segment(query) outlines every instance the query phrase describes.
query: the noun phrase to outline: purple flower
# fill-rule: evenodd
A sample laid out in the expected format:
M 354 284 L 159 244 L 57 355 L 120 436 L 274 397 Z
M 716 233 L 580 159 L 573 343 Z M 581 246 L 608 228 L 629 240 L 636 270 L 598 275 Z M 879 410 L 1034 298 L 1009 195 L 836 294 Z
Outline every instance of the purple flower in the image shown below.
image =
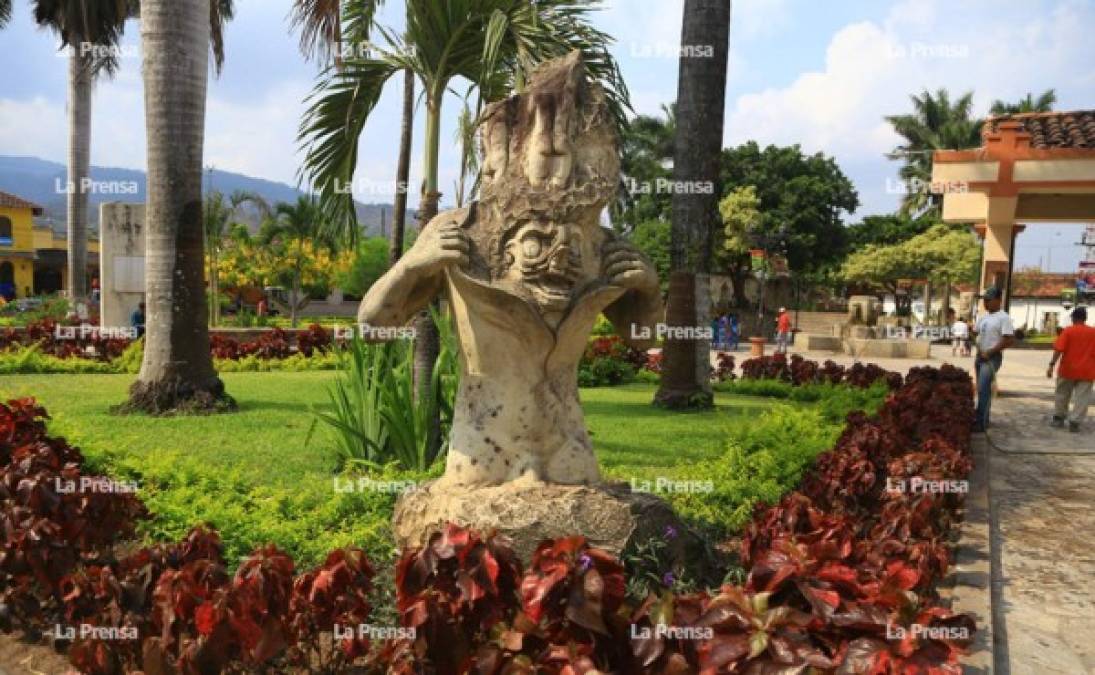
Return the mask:
M 593 561 L 591 557 L 587 554 L 583 553 L 579 559 L 579 568 L 583 573 L 589 570 L 593 566 Z
M 666 572 L 663 576 L 662 581 L 664 586 L 670 587 L 674 584 L 676 580 L 674 575 L 670 572 Z
M 678 532 L 676 528 L 671 525 L 667 525 L 664 534 L 665 538 L 670 540 L 674 539 L 678 536 Z

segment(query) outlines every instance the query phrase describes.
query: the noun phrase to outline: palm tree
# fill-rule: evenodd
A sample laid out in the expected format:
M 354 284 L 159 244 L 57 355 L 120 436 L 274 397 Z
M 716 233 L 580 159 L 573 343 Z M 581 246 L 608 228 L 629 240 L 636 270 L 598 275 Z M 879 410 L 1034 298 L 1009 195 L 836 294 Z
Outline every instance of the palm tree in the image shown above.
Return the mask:
M 719 179 L 724 118 L 731 0 L 685 0 L 681 44 L 696 50 L 696 57 L 682 52 L 679 69 L 673 172 L 673 180 L 680 185 L 711 185 L 715 190 L 677 190 L 672 197 L 671 264 L 668 294 L 667 323 L 671 326 L 689 327 L 707 324 L 707 318 L 699 316 L 695 305 L 697 273 L 707 273 L 711 261 L 714 230 L 718 223 Z M 663 352 L 664 371 L 661 384 L 655 396 L 655 404 L 676 409 L 712 406 L 713 400 L 707 379 L 707 352 L 703 350 L 703 362 L 699 361 L 702 344 L 692 340 L 667 340 Z
M 344 53 L 343 24 L 347 25 L 349 38 L 357 40 L 361 47 L 375 25 L 375 13 L 384 0 L 368 0 L 350 3 L 343 8 L 339 0 L 295 0 L 291 15 L 292 26 L 301 30 L 300 47 L 306 58 L 332 62 L 337 68 L 341 68 Z M 389 249 L 389 265 L 394 265 L 403 253 L 410 164 L 413 136 L 415 73 L 409 69 L 404 70 L 402 117 L 396 176 L 396 192 L 394 196 L 393 219 Z
M 1052 111 L 1058 100 L 1054 89 L 1047 89 L 1036 100 L 1030 92 L 1016 103 L 1007 103 L 998 99 L 993 102 L 990 111 L 993 116 L 1014 114 L 1048 112 Z
M 280 243 L 288 253 L 286 257 L 289 268 L 289 278 L 290 292 L 289 305 L 291 324 L 295 329 L 298 322 L 298 311 L 307 304 L 303 288 L 304 244 L 309 242 L 334 250 L 335 246 L 322 227 L 322 214 L 314 198 L 310 196 L 300 196 L 295 204 L 281 203 L 274 208 L 275 218 L 266 222 L 260 233 L 260 241 L 265 245 Z
M 220 318 L 219 293 L 219 260 L 224 241 L 232 230 L 242 207 L 247 204 L 253 205 L 263 217 L 270 215 L 270 209 L 264 198 L 252 191 L 236 190 L 227 200 L 221 192 L 215 192 L 205 198 L 203 215 L 204 243 L 208 267 L 207 274 L 211 299 L 209 317 L 211 326 L 217 326 Z
M 940 88 L 934 95 L 926 90 L 919 96 L 910 96 L 915 111 L 911 114 L 889 116 L 885 118 L 905 140 L 889 156 L 894 159 L 903 159 L 905 163 L 899 173 L 907 188 L 902 199 L 901 210 L 903 214 L 918 216 L 941 207 L 942 195 L 932 193 L 927 189 L 930 185 L 934 150 L 980 147 L 982 120 L 971 117 L 973 92 L 968 92 L 952 103 L 948 91 Z
M 129 1 L 80 0 L 34 0 L 34 19 L 40 27 L 51 29 L 59 36 L 62 48 L 69 48 L 68 102 L 69 144 L 66 194 L 67 206 L 67 269 L 69 298 L 74 304 L 83 301 L 87 294 L 87 266 L 88 182 L 90 171 L 90 131 L 92 86 L 97 75 L 104 73 L 111 77 L 119 65 L 115 53 L 126 20 L 133 13 Z M 12 12 L 10 1 L 0 8 L 0 23 L 5 22 Z
M 328 73 L 315 90 L 301 125 L 300 138 L 307 150 L 301 176 L 317 189 L 328 226 L 339 232 L 356 231 L 353 197 L 345 187 L 352 184 L 357 162 L 359 138 L 387 82 L 398 72 L 412 72 L 423 88 L 425 112 L 424 180 L 418 215 L 422 228 L 438 213 L 440 197 L 438 173 L 442 100 L 454 79 L 465 78 L 484 101 L 493 101 L 521 88 L 528 73 L 537 63 L 580 49 L 589 72 L 601 81 L 614 105 L 617 119 L 622 125 L 627 94 L 617 64 L 607 50 L 611 38 L 592 27 L 587 18 L 599 3 L 582 0 L 544 0 L 535 3 L 513 0 L 406 0 L 406 31 L 402 37 L 380 28 L 387 45 L 377 48 L 376 56 L 354 54 Z M 432 395 L 431 373 L 439 351 L 438 332 L 428 312 L 422 312 L 416 323 L 415 378 L 418 395 Z M 433 439 L 439 439 L 439 421 L 434 421 Z
M 629 121 L 621 137 L 621 184 L 617 194 L 617 200 L 611 205 L 610 214 L 616 231 L 629 232 L 640 223 L 655 218 L 668 220 L 669 195 L 653 193 L 636 196 L 632 183 L 649 184 L 660 178 L 667 178 L 671 175 L 676 134 L 676 106 L 662 104 L 663 117 L 640 115 Z
M 155 413 L 225 409 L 234 405 L 215 371 L 210 353 L 203 265 L 202 184 L 205 110 L 210 50 L 216 63 L 223 63 L 223 46 L 219 22 L 231 16 L 231 2 L 220 0 L 178 0 L 142 0 L 141 23 L 147 140 L 148 201 L 146 213 L 146 282 L 147 328 L 142 365 L 136 382 L 132 385 L 127 409 Z
M 0 0 L 0 29 L 4 28 L 11 18 L 12 14 L 12 5 L 11 0 Z

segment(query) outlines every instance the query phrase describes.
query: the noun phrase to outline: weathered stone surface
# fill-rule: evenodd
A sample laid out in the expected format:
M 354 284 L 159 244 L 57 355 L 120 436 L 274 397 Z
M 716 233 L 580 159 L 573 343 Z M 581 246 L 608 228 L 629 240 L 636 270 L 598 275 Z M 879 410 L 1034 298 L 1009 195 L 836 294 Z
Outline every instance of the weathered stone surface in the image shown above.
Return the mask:
M 485 533 L 495 530 L 511 538 L 516 552 L 527 563 L 538 544 L 545 539 L 581 534 L 593 545 L 616 555 L 652 538 L 665 538 L 669 546 L 670 557 L 695 576 L 706 578 L 714 567 L 705 543 L 684 525 L 665 501 L 653 494 L 634 491 L 625 483 L 604 484 L 593 486 L 559 485 L 519 480 L 496 486 L 456 487 L 434 482 L 403 494 L 395 507 L 393 527 L 398 545 L 411 547 L 425 544 L 431 534 L 451 522 Z
M 842 341 L 839 336 L 835 336 L 807 333 L 795 333 L 794 346 L 798 349 L 814 351 L 827 351 L 840 352 L 843 348 Z

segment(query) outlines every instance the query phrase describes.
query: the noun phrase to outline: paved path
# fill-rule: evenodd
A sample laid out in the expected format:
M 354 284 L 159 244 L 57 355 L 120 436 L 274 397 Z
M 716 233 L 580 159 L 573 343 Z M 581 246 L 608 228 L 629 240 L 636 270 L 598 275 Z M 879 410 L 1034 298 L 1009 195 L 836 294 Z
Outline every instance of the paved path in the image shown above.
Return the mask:
M 1053 382 L 1045 376 L 1050 352 L 1009 351 L 999 376 L 999 394 L 993 406 L 991 427 L 982 446 L 990 459 L 987 467 L 988 520 L 993 654 L 991 671 L 1001 675 L 1095 674 L 1095 422 L 1090 417 L 1079 435 L 1048 426 L 1053 404 Z M 970 359 L 951 358 L 949 348 L 934 347 L 939 358 L 918 362 L 890 359 L 869 359 L 893 370 L 906 370 L 913 365 L 940 365 L 946 361 L 970 369 Z M 850 363 L 851 357 L 836 357 L 823 353 L 805 353 L 808 358 Z

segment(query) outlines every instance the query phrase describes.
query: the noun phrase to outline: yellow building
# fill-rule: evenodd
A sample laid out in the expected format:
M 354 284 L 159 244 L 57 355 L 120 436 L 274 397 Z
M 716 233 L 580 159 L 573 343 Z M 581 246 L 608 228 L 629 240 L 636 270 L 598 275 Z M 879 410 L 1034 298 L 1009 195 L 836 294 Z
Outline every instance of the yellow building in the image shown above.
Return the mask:
M 53 293 L 63 289 L 67 281 L 67 242 L 64 236 L 56 234 L 49 226 L 34 225 L 34 217 L 43 214 L 42 207 L 12 194 L 0 191 L 0 294 L 8 299 Z M 88 242 L 88 268 L 89 279 L 97 275 L 99 242 L 92 240 Z

